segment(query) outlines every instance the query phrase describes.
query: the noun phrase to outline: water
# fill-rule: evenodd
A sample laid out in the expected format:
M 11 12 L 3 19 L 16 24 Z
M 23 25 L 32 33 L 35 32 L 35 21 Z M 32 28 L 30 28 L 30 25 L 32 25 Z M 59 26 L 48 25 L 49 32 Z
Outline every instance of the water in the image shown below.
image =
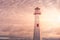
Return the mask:
M 42 38 L 42 40 L 60 40 L 60 38 Z
M 0 36 L 0 40 L 34 40 L 32 38 L 28 38 L 22 37 L 14 37 L 4 36 Z M 42 40 L 60 40 L 60 38 L 42 38 Z
M 29 38 L 21 37 L 9 36 L 0 36 L 0 40 L 32 40 L 32 38 Z

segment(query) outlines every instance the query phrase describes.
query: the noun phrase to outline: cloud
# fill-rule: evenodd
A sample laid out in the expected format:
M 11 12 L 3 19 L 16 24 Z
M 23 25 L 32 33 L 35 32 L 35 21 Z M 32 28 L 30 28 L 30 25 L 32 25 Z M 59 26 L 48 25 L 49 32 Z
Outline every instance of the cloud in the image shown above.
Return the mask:
M 45 8 L 48 9 L 47 7 L 51 8 L 52 7 L 52 8 L 56 8 L 57 4 L 59 5 L 59 3 L 57 3 L 57 0 L 48 0 L 46 1 L 46 0 L 40 0 L 41 3 L 39 3 L 39 1 L 38 0 L 0 0 L 0 29 L 1 31 L 8 31 L 9 28 L 7 27 L 11 25 L 13 25 L 13 26 L 11 26 L 12 28 L 11 28 L 11 31 L 15 32 L 15 34 L 20 36 L 21 34 L 23 34 L 23 37 L 25 35 L 25 36 L 28 35 L 31 36 L 33 32 L 33 28 L 34 26 L 33 25 L 34 25 L 34 15 L 33 15 L 34 11 L 33 11 L 36 6 L 39 6 L 40 7 L 40 4 L 42 5 L 42 8 L 41 9 L 45 10 Z M 43 36 L 46 36 L 46 34 L 50 34 L 50 33 L 52 34 L 55 33 L 55 31 L 51 31 L 56 29 L 53 28 L 53 26 L 56 27 L 54 26 L 56 24 L 50 22 L 49 21 L 47 22 L 47 20 L 46 19 L 43 19 L 42 25 L 43 24 L 43 29 L 44 29 L 43 31 Z M 49 15 L 51 16 L 50 14 L 52 14 L 52 13 L 49 14 L 49 12 L 48 12 L 46 10 L 47 14 L 49 14 L 47 17 L 46 17 L 46 15 L 44 16 L 44 18 L 46 17 L 47 18 L 50 20 L 50 19 L 53 19 L 53 14 L 51 18 L 49 17 Z M 56 32 L 57 32 L 56 34 L 60 34 L 58 30 Z M 45 12 L 42 12 L 42 15 L 45 14 Z M 58 26 L 60 26 L 56 23 Z M 43 7 L 45 7 L 44 9 Z M 55 12 L 53 12 L 55 14 Z M 50 11 L 50 10 L 47 10 Z M 55 21 L 53 20 L 55 22 Z M 47 28 L 45 29 L 45 28 Z M 57 29 L 59 29 L 57 28 Z M 51 30 L 51 29 L 53 29 Z M 53 10 L 52 11 L 53 11 Z M 48 17 L 49 17 L 49 18 Z M 46 21 L 45 21 L 46 20 Z M 6 27 L 6 28 L 5 28 Z M 45 30 L 45 31 L 44 31 Z M 20 32 L 19 31 L 20 31 Z M 30 34 L 31 33 L 31 34 Z

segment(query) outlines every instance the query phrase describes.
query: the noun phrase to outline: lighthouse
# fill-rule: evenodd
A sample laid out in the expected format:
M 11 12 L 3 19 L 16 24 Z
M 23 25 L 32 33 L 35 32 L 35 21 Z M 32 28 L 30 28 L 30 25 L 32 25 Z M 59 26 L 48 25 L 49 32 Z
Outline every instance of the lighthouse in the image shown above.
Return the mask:
M 35 9 L 34 17 L 35 15 L 35 20 L 34 27 L 34 31 L 33 40 L 40 40 L 40 27 L 39 20 L 39 16 L 41 13 L 40 14 L 40 9 L 41 8 L 37 7 Z

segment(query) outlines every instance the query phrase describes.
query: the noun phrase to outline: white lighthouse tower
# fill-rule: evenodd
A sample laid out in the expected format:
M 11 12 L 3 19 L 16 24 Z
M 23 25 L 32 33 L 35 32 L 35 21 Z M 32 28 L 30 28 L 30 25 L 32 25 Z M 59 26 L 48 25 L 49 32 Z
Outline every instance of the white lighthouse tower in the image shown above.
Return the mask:
M 35 14 L 34 12 L 35 18 L 34 30 L 33 40 L 40 40 L 40 29 L 39 20 L 39 16 L 41 13 L 40 12 L 40 8 L 38 7 L 35 8 Z

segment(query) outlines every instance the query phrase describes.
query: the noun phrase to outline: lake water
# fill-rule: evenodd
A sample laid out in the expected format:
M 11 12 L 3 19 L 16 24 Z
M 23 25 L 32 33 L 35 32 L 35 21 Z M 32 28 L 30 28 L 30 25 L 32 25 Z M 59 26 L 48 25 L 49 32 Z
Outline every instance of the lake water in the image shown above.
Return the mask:
M 0 40 L 34 40 L 31 38 L 23 38 L 11 37 L 7 37 L 3 36 L 5 37 L 0 37 Z M 60 38 L 42 38 L 42 40 L 60 40 Z

